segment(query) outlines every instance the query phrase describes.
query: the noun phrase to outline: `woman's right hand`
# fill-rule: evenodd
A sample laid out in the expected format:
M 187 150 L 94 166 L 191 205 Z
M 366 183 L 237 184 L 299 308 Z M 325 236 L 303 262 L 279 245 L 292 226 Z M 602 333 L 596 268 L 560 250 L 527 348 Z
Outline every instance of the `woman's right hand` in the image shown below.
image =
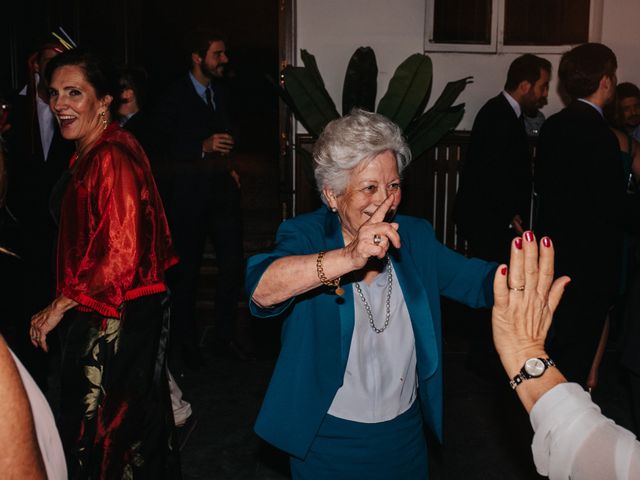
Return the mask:
M 46 335 L 58 325 L 62 319 L 66 311 L 78 305 L 76 301 L 61 295 L 52 302 L 52 303 L 36 314 L 32 316 L 31 320 L 30 335 L 31 342 L 35 347 L 39 347 L 48 353 L 48 347 L 46 341 Z
M 46 352 L 48 352 L 48 347 L 46 341 L 47 334 L 56 327 L 63 317 L 64 312 L 60 311 L 54 307 L 54 304 L 50 304 L 32 317 L 31 321 L 30 336 L 31 342 L 34 347 L 39 347 Z
M 545 355 L 544 350 L 545 340 L 552 320 L 553 314 L 559 303 L 564 290 L 570 279 L 566 275 L 554 280 L 554 249 L 550 237 L 544 237 L 538 246 L 533 232 L 527 231 L 524 235 L 513 240 L 511 248 L 510 266 L 501 265 L 496 273 L 494 283 L 494 304 L 492 317 L 493 335 L 495 346 L 505 369 L 510 377 L 517 373 L 528 358 Z
M 389 223 L 384 221 L 387 214 L 394 203 L 395 198 L 392 193 L 385 200 L 365 223 L 359 228 L 355 238 L 345 247 L 346 253 L 353 263 L 354 270 L 364 267 L 368 261 L 370 257 L 384 258 L 391 244 L 398 249 L 401 245 L 400 236 L 398 232 L 399 225 L 396 223 Z

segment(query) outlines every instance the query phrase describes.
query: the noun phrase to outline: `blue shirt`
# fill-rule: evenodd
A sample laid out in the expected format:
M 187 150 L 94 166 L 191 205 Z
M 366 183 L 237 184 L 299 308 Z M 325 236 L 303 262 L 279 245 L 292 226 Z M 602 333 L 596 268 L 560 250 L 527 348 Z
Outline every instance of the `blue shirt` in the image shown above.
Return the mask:
M 207 88 L 211 93 L 211 99 L 214 109 L 215 109 L 214 93 L 210 83 L 206 86 L 204 86 L 195 78 L 191 72 L 189 72 L 189 76 L 197 93 L 201 98 L 207 105 L 206 92 Z

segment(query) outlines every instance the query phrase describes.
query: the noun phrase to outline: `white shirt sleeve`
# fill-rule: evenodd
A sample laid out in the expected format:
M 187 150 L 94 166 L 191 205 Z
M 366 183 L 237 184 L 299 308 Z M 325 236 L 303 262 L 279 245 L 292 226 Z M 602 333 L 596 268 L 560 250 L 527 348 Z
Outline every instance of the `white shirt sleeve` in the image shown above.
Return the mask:
M 544 394 L 532 408 L 530 418 L 535 433 L 532 448 L 535 465 L 539 473 L 547 476 L 552 480 L 625 480 L 640 479 L 640 444 L 632 433 L 616 424 L 601 413 L 599 407 L 591 401 L 590 395 L 575 383 L 564 383 L 558 385 Z

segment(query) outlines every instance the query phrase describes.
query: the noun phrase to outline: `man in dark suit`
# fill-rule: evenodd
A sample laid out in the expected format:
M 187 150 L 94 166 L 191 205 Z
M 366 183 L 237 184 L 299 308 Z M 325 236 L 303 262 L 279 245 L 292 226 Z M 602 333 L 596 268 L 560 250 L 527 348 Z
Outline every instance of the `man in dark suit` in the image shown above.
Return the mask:
M 509 68 L 504 91 L 488 101 L 478 113 L 475 119 L 454 212 L 456 223 L 461 234 L 469 243 L 472 255 L 491 261 L 507 262 L 511 238 L 528 228 L 531 192 L 531 162 L 527 137 L 522 116 L 526 112 L 534 112 L 545 104 L 548 93 L 551 65 L 547 60 L 527 53 L 513 61 Z
M 147 114 L 143 110 L 146 100 L 147 75 L 143 68 L 129 66 L 119 70 L 119 84 L 121 91 L 120 95 L 121 103 L 118 110 L 119 120 L 121 126 L 131 132 L 138 140 L 145 149 L 148 156 L 150 154 L 146 149 L 154 144 L 153 139 L 152 126 Z
M 539 138 L 535 174 L 535 188 L 539 198 L 539 209 L 536 234 L 551 236 L 555 246 L 557 275 L 569 275 L 572 280 L 556 313 L 548 343 L 548 351 L 569 380 L 585 385 L 607 313 L 619 291 L 622 263 L 623 231 L 639 221 L 637 200 L 626 194 L 626 183 L 618 141 L 603 116 L 602 111 L 615 95 L 617 61 L 613 52 L 605 45 L 592 43 L 579 46 L 564 54 L 559 67 L 559 79 L 571 101 L 565 109 L 549 118 L 543 126 Z
M 19 229 L 20 241 L 16 249 L 22 260 L 21 278 L 24 297 L 22 315 L 25 345 L 11 345 L 22 358 L 41 388 L 46 388 L 46 359 L 27 345 L 28 335 L 28 321 L 32 315 L 48 305 L 55 294 L 55 247 L 57 236 L 57 228 L 50 213 L 49 200 L 53 187 L 67 167 L 74 149 L 73 143 L 63 139 L 48 105 L 49 98 L 48 87 L 44 73 L 46 66 L 50 60 L 63 50 L 63 46 L 53 43 L 48 43 L 41 46 L 29 61 L 29 83 L 24 91 L 12 100 L 11 130 L 7 134 L 8 170 L 9 183 L 7 201 L 8 209 L 15 218 Z
M 239 179 L 234 167 L 232 152 L 234 145 L 228 107 L 228 96 L 222 79 L 227 62 L 225 38 L 212 30 L 198 29 L 188 35 L 186 44 L 191 60 L 191 70 L 168 90 L 155 114 L 163 136 L 168 140 L 167 149 L 170 164 L 171 186 L 168 194 L 167 211 L 175 245 L 181 261 L 168 275 L 173 300 L 172 314 L 174 358 L 179 351 L 187 366 L 197 367 L 199 360 L 196 337 L 195 308 L 197 285 L 205 242 L 208 236 L 215 247 L 218 275 L 216 280 L 214 313 L 216 325 L 218 347 L 228 352 L 241 354 L 235 339 L 237 305 L 241 292 L 243 266 L 242 223 L 240 200 Z
M 147 73 L 143 68 L 134 66 L 126 66 L 119 71 L 119 85 L 121 90 L 120 97 L 121 102 L 118 111 L 120 125 L 134 135 L 143 148 L 150 162 L 158 189 L 164 202 L 167 202 L 170 177 L 168 173 L 167 157 L 164 145 L 156 131 L 154 119 L 146 110 L 147 98 Z

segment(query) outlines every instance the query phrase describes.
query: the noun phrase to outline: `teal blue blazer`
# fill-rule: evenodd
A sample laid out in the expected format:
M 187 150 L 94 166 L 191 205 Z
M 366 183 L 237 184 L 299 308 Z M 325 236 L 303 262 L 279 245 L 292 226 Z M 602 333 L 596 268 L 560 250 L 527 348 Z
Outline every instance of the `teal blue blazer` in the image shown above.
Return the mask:
M 254 316 L 264 318 L 284 316 L 281 351 L 255 426 L 256 433 L 268 442 L 293 456 L 304 458 L 343 380 L 354 326 L 353 281 L 348 274 L 341 279 L 346 293 L 340 298 L 329 287 L 320 287 L 286 301 L 272 308 L 262 308 L 250 300 L 250 311 Z M 436 240 L 433 229 L 426 220 L 400 215 L 394 220 L 398 223 L 402 247 L 389 253 L 410 314 L 416 344 L 418 389 L 424 420 L 438 438 L 442 439 L 442 366 L 440 294 L 473 307 L 490 307 L 493 301 L 492 285 L 496 265 L 476 259 L 469 259 L 452 251 Z M 339 218 L 324 206 L 315 211 L 284 222 L 278 230 L 275 249 L 271 252 L 253 256 L 248 261 L 246 283 L 250 298 L 264 272 L 273 261 L 284 256 L 314 254 L 322 250 L 328 251 L 344 247 Z

